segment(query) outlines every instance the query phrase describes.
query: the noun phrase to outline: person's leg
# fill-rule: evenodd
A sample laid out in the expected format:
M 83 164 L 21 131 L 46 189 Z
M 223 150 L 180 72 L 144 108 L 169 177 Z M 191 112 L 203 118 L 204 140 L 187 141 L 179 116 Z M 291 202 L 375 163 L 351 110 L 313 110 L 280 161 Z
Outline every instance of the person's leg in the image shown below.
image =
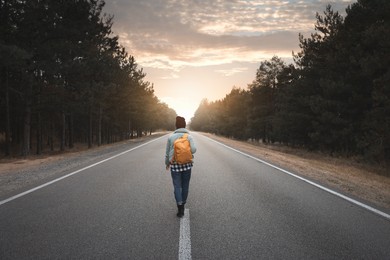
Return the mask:
M 185 204 L 187 199 L 189 190 L 189 186 L 191 175 L 191 169 L 189 169 L 189 170 L 181 172 L 182 186 L 181 185 L 182 189 L 181 192 L 182 196 L 182 200 L 183 204 Z
M 182 177 L 181 172 L 177 172 L 171 171 L 171 173 L 174 189 L 174 194 L 177 205 L 181 205 L 183 204 L 182 191 Z

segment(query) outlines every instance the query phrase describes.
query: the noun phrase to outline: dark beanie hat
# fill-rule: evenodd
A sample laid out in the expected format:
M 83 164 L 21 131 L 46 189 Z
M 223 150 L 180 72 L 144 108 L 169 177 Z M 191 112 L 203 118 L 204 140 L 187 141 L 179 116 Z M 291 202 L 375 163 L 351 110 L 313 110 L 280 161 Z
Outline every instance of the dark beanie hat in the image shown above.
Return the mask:
M 186 127 L 186 123 L 185 118 L 178 116 L 176 118 L 176 126 L 177 130 L 179 128 L 184 128 Z

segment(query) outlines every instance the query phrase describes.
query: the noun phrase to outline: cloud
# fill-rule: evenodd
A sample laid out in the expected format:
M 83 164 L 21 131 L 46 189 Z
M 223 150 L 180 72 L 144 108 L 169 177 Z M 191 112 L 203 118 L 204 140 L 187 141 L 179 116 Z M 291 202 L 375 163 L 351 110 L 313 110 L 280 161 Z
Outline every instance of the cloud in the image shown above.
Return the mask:
M 240 67 L 238 68 L 234 68 L 226 69 L 214 70 L 218 73 L 220 73 L 226 76 L 231 76 L 235 74 L 243 72 L 248 70 L 248 68 L 246 67 Z
M 334 9 L 345 15 L 345 8 L 357 0 L 108 0 L 104 12 L 114 15 L 113 33 L 120 36 L 120 43 L 126 48 L 127 52 L 135 57 L 137 62 L 147 73 L 147 80 L 153 82 L 156 95 L 179 113 L 189 120 L 204 97 L 214 100 L 222 98 L 230 91 L 232 86 L 244 87 L 254 79 L 259 62 L 277 55 L 290 64 L 292 60 L 291 52 L 299 50 L 298 34 L 310 35 L 313 31 L 317 12 L 322 14 L 327 4 L 331 4 Z
M 169 73 L 167 74 L 169 75 L 165 76 L 160 77 L 160 78 L 165 80 L 168 79 L 178 79 L 180 76 L 178 74 L 174 73 Z
M 347 5 L 354 1 L 332 1 L 318 0 L 314 1 L 292 0 L 285 1 L 267 0 L 262 1 L 236 0 L 217 1 L 211 0 L 118 0 L 107 3 L 105 11 L 114 15 L 114 32 L 120 35 L 120 41 L 130 53 L 134 55 L 143 66 L 177 71 L 188 66 L 203 66 L 231 63 L 238 60 L 250 62 L 260 56 L 267 57 L 276 54 L 280 56 L 291 56 L 291 50 L 298 50 L 298 32 L 307 33 L 313 30 L 315 21 L 315 13 L 324 9 L 329 2 L 333 5 L 335 10 L 344 10 Z

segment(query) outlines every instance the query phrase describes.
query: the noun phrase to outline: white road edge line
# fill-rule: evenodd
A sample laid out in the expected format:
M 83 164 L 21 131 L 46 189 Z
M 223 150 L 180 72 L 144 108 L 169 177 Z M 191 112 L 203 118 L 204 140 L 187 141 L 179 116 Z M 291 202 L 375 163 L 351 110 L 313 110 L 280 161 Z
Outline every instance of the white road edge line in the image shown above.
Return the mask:
M 289 175 L 299 179 L 314 186 L 330 193 L 341 198 L 372 212 L 381 216 L 389 220 L 390 220 L 390 215 L 377 209 L 346 196 L 335 191 L 320 185 L 316 183 L 299 176 L 281 168 L 255 157 L 240 151 L 229 146 L 212 139 L 203 135 L 202 136 L 209 139 L 214 142 L 223 146 L 238 153 L 255 160 L 285 173 Z
M 189 209 L 185 209 L 185 213 L 183 217 L 180 220 L 180 231 L 179 248 L 179 252 L 178 259 L 181 260 L 190 260 L 192 259 L 191 254 L 191 248 L 190 227 L 190 220 Z
M 165 137 L 165 134 L 164 136 L 157 138 L 133 148 L 125 151 L 113 156 L 83 168 L 68 174 L 56 179 L 26 191 L 22 193 L 16 195 L 4 200 L 0 201 L 0 206 L 4 204 L 26 195 L 35 191 L 43 188 L 59 181 L 69 177 L 85 170 L 93 167 L 115 158 L 144 146 Z

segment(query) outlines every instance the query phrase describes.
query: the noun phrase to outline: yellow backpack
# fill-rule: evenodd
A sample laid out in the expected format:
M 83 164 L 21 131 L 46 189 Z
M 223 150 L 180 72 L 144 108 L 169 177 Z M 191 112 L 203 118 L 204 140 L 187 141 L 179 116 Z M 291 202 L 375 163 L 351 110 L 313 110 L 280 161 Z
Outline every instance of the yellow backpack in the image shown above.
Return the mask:
M 183 136 L 175 140 L 173 145 L 174 149 L 174 155 L 171 162 L 175 162 L 179 164 L 184 164 L 192 162 L 192 158 L 193 158 L 191 151 L 190 143 L 188 139 L 188 134 L 184 134 Z

